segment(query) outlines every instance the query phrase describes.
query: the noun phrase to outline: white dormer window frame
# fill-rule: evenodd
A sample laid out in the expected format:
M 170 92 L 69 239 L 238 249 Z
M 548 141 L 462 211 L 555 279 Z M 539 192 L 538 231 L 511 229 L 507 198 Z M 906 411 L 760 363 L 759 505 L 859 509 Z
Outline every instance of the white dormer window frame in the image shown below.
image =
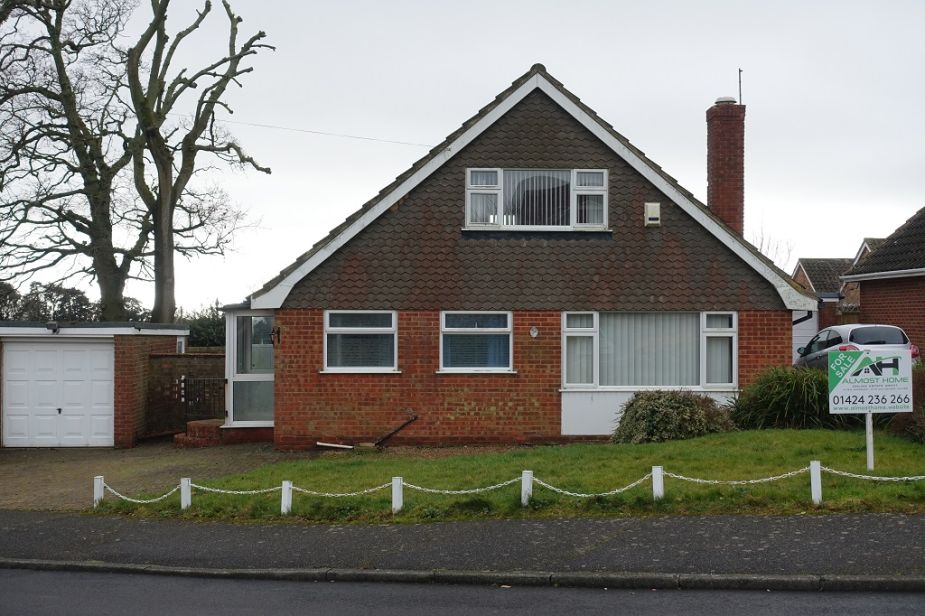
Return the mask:
M 609 174 L 607 169 L 512 169 L 485 168 L 466 168 L 465 230 L 518 230 L 541 231 L 568 231 L 581 230 L 600 231 L 608 229 L 608 196 Z M 505 224 L 504 193 L 504 179 L 505 171 L 511 172 L 540 171 L 569 172 L 569 225 Z M 601 177 L 599 182 L 594 180 L 594 176 Z

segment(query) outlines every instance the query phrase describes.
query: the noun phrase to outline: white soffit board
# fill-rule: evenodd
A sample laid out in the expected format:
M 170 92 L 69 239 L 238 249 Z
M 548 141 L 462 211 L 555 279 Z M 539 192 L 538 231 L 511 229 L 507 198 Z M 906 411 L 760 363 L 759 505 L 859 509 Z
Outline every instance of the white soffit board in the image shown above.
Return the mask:
M 251 296 L 251 307 L 275 309 L 280 307 L 295 284 L 318 266 L 430 175 L 499 119 L 535 89 L 540 89 L 636 170 L 763 277 L 775 288 L 787 308 L 793 310 L 815 310 L 816 301 L 800 293 L 775 271 L 752 253 L 738 237 L 717 222 L 672 185 L 545 78 L 538 74 L 526 81 L 449 145 L 445 150 L 433 158 L 362 215 L 321 249 L 268 290 Z

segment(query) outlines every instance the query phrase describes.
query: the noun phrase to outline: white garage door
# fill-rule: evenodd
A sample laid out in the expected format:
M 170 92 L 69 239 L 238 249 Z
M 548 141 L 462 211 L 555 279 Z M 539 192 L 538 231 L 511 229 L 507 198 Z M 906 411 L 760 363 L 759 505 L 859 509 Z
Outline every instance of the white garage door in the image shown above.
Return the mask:
M 114 446 L 114 412 L 113 345 L 111 341 L 69 341 L 59 340 L 43 342 L 4 342 L 2 362 L 2 445 L 8 447 L 39 447 Z

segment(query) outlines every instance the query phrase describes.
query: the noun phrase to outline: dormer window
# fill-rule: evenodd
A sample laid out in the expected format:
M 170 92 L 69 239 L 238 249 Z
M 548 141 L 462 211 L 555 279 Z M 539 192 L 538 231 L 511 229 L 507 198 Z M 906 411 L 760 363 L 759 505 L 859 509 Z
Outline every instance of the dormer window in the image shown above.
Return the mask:
M 563 230 L 591 229 L 600 230 L 607 228 L 607 169 L 517 169 L 479 168 L 467 170 L 466 187 L 466 228 L 472 229 Z

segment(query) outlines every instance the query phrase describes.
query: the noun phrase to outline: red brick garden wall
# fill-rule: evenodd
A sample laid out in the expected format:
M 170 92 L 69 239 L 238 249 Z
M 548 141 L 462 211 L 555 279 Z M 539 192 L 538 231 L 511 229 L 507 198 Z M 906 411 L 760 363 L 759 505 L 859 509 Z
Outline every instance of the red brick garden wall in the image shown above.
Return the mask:
M 400 312 L 398 318 L 399 374 L 322 374 L 323 312 L 319 310 L 279 310 L 274 323 L 281 328 L 281 340 L 275 351 L 275 445 L 283 450 L 311 447 L 318 441 L 345 442 L 374 441 L 408 420 L 408 408 L 420 418 L 397 435 L 393 442 L 411 442 L 423 444 L 560 442 L 569 439 L 561 435 L 561 312 L 518 312 L 514 314 L 513 361 L 516 374 L 438 374 L 440 327 L 438 311 Z M 739 317 L 739 377 L 742 384 L 750 383 L 758 371 L 770 365 L 789 365 L 791 357 L 791 316 L 789 311 L 740 312 Z M 529 335 L 533 326 L 540 332 L 535 339 Z
M 114 341 L 114 443 L 117 448 L 132 447 L 144 429 L 146 393 L 149 373 L 149 356 L 153 353 L 166 353 L 174 351 L 176 347 L 176 336 L 145 336 L 141 335 L 125 336 L 115 335 Z
M 925 276 L 884 280 L 866 280 L 861 282 L 861 312 L 862 322 L 889 324 L 902 327 L 912 341 L 921 348 L 925 347 Z

